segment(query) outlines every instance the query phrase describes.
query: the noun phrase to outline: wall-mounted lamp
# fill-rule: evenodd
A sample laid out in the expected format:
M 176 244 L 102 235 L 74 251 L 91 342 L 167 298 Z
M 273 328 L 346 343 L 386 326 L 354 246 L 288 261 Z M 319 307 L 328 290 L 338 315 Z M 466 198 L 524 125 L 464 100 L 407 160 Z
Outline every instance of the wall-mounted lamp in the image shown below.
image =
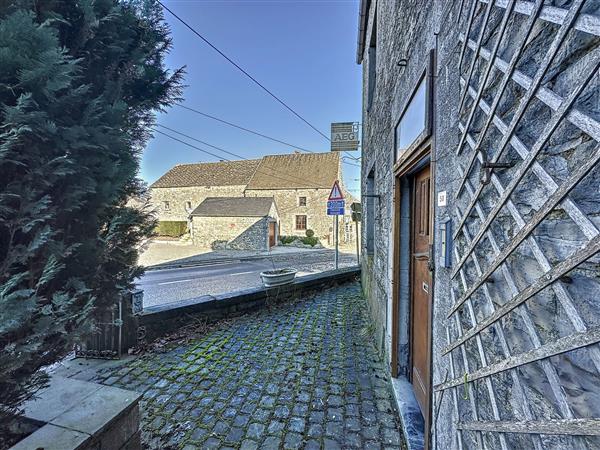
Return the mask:
M 408 60 L 409 59 L 403 58 L 397 62 L 397 66 L 403 68 L 405 68 L 407 66 Z

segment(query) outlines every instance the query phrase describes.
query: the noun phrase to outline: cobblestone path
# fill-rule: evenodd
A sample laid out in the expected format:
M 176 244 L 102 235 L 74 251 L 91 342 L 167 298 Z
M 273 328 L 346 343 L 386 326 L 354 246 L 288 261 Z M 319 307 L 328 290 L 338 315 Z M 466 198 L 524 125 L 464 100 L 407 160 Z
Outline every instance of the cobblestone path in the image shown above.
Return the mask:
M 166 353 L 145 355 L 109 372 L 100 373 L 100 382 L 145 393 L 141 404 L 143 439 L 151 448 L 209 449 L 214 448 L 271 449 L 402 448 L 403 440 L 384 368 L 373 347 L 367 325 L 365 304 L 358 284 L 348 284 L 323 292 L 299 302 L 287 304 L 235 319 L 233 323 L 184 345 L 176 346 Z

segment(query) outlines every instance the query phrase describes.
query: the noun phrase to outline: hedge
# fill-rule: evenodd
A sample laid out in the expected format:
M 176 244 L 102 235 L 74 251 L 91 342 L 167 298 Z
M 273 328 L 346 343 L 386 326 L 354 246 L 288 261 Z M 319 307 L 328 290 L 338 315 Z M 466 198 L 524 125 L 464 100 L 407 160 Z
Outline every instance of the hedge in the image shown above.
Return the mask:
M 156 230 L 156 234 L 160 236 L 180 237 L 187 232 L 187 221 L 159 221 Z
M 308 237 L 309 236 L 300 239 L 303 244 L 312 246 L 313 248 L 318 242 L 319 244 L 319 239 L 316 237 L 312 236 Z
M 283 245 L 287 245 L 290 244 L 296 240 L 298 238 L 295 236 L 289 236 L 281 235 L 280 238 L 280 240 Z

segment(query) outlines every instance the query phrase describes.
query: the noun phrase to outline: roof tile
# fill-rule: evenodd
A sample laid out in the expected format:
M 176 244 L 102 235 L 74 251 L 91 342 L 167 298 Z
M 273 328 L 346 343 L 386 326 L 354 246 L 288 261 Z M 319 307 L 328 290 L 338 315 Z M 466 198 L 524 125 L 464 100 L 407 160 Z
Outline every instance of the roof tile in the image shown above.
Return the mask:
M 207 197 L 191 214 L 191 216 L 214 217 L 263 217 L 268 216 L 274 201 L 274 197 Z
M 153 188 L 170 187 L 207 186 L 221 186 L 246 185 L 250 180 L 258 165 L 261 160 L 243 160 L 241 161 L 228 161 L 209 163 L 185 164 L 177 165 L 171 169 L 150 186 Z

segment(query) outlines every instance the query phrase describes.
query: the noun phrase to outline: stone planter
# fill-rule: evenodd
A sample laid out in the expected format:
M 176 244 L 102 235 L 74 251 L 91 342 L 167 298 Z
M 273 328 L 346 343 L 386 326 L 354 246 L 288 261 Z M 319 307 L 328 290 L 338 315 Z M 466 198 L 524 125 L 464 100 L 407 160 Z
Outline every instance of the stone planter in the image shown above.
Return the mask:
M 285 269 L 270 270 L 260 273 L 263 283 L 265 287 L 271 287 L 283 285 L 288 284 L 293 282 L 296 274 L 297 270 L 289 268 Z

